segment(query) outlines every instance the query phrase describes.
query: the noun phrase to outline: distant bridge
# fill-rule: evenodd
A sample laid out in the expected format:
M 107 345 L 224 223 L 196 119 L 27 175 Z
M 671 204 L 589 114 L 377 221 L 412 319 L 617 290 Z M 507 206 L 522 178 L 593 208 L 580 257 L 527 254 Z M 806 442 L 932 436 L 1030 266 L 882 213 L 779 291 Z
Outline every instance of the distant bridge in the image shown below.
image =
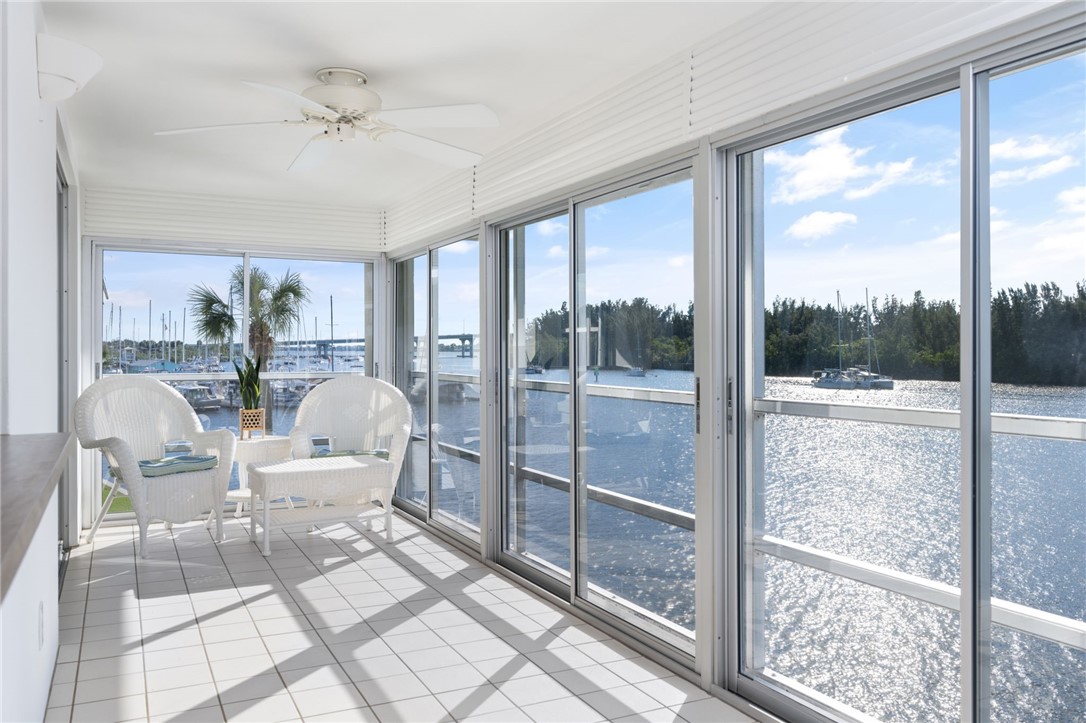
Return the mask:
M 329 356 L 333 344 L 339 349 L 345 346 L 355 348 L 364 353 L 366 349 L 366 338 L 323 338 L 325 339 L 276 340 L 276 347 L 285 350 L 295 350 L 312 349 L 317 356 Z M 470 358 L 474 356 L 474 347 L 475 335 L 467 333 L 461 334 L 446 334 L 437 336 L 439 341 L 456 340 L 461 344 L 460 356 Z M 414 339 L 417 346 L 420 337 L 415 335 Z

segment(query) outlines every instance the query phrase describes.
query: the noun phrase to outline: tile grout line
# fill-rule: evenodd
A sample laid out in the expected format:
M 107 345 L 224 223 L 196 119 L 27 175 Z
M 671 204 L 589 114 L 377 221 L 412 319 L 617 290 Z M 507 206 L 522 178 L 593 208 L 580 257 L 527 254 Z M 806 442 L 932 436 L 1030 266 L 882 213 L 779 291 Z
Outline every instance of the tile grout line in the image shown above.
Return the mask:
M 195 607 L 192 603 L 192 596 L 185 570 L 177 545 L 178 537 L 171 526 L 169 532 L 174 554 L 177 559 L 180 576 L 185 589 L 186 597 L 189 605 L 192 610 L 193 620 L 198 635 L 201 641 L 201 645 L 209 673 L 212 673 L 212 684 L 216 692 L 216 697 L 220 711 L 223 715 L 223 720 L 226 721 L 225 709 L 216 683 L 211 668 L 210 660 L 207 655 L 206 644 Z M 149 686 L 146 682 L 146 660 L 144 656 L 145 689 L 147 693 L 148 721 L 151 717 L 149 711 L 150 703 L 150 695 Z M 218 548 L 212 533 L 211 536 L 214 548 L 218 554 Z M 210 530 L 204 526 L 200 527 L 210 534 Z M 142 606 L 141 608 L 141 622 L 142 620 Z M 219 558 L 222 559 L 221 552 Z

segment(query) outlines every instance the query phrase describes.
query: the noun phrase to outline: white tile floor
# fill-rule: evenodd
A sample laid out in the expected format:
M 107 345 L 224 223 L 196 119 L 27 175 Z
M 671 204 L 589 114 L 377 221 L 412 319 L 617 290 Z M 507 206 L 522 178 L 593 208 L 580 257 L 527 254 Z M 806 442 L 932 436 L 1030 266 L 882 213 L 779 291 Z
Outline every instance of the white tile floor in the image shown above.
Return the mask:
M 93 544 L 74 549 L 61 595 L 61 645 L 46 721 L 400 721 L 416 723 L 443 721 L 547 722 L 653 721 L 730 723 L 752 719 L 433 538 L 408 521 L 396 517 L 394 542 L 386 543 L 383 535 L 340 525 L 313 533 L 275 534 L 271 558 L 262 557 L 241 522 L 229 520 L 227 542 L 216 545 L 202 523 L 195 522 L 165 531 L 161 524 L 152 526 L 148 560 L 138 559 L 136 527 L 102 528 Z

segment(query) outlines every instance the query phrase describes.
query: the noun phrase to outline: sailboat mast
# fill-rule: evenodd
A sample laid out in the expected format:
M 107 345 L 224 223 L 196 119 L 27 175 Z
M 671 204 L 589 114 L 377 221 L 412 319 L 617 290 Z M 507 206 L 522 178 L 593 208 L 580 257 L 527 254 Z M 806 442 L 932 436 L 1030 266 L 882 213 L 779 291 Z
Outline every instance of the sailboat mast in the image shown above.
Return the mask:
M 843 362 L 843 349 L 842 326 L 842 315 L 840 291 L 838 289 L 837 294 L 838 316 L 838 350 L 839 360 L 838 369 L 844 369 Z
M 867 287 L 865 287 L 865 307 L 867 319 L 867 368 L 869 372 L 871 370 L 872 352 L 872 338 L 871 311 L 869 297 L 869 292 Z

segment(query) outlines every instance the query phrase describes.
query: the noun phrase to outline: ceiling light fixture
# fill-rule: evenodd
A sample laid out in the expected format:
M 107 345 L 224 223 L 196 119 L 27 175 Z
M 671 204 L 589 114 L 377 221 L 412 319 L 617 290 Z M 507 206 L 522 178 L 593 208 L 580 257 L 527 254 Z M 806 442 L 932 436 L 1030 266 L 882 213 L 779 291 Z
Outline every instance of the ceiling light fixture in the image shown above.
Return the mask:
M 39 32 L 37 36 L 37 61 L 39 96 L 43 100 L 56 102 L 67 99 L 83 88 L 89 80 L 100 71 L 104 62 L 101 56 L 92 50 L 77 43 Z

